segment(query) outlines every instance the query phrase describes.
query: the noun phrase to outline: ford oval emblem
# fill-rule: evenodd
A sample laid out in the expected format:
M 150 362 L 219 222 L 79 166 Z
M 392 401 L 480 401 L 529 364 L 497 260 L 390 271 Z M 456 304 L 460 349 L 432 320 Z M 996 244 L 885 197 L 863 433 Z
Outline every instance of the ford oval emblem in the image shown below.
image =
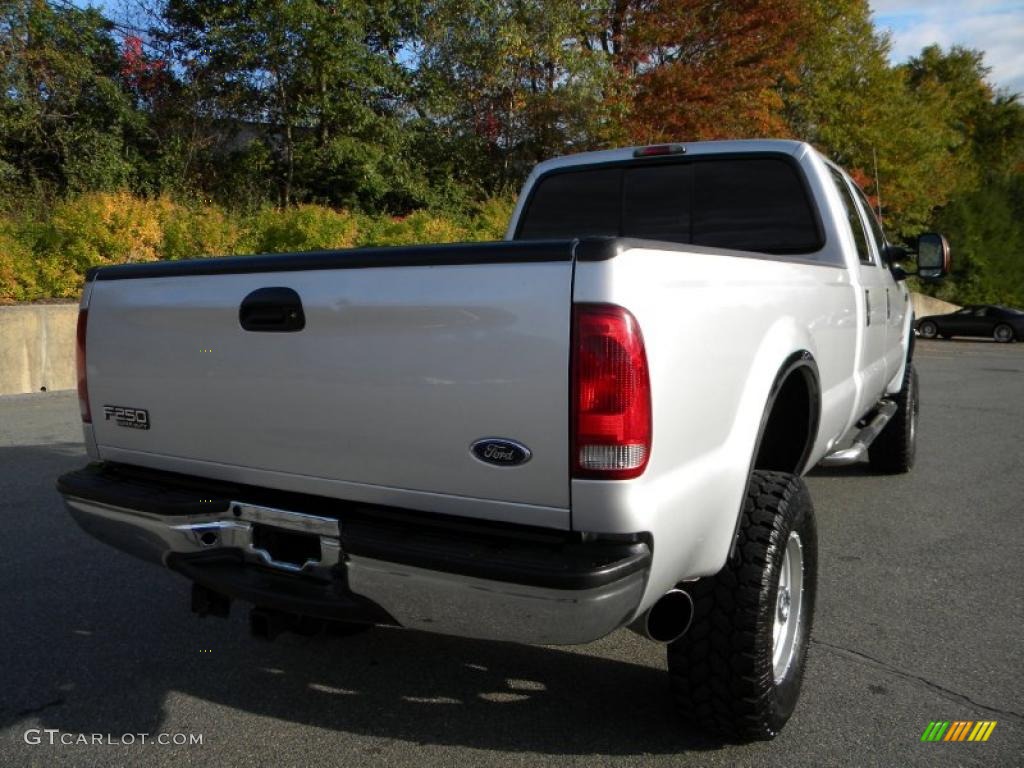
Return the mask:
M 532 453 L 526 446 L 516 441 L 502 438 L 483 438 L 472 443 L 469 450 L 479 461 L 496 466 L 509 467 L 522 465 L 530 460 Z

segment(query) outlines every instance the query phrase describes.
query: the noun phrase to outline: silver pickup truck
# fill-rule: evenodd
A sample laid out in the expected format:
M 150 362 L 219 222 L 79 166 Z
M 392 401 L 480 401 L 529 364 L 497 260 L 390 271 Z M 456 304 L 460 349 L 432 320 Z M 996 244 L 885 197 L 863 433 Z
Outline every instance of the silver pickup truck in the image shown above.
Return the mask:
M 867 202 L 846 174 L 807 144 L 783 140 L 662 145 L 582 154 L 541 163 L 528 178 L 504 242 L 266 255 L 104 267 L 87 275 L 78 330 L 79 395 L 90 465 L 57 481 L 71 515 L 84 530 L 112 546 L 175 570 L 192 582 L 192 609 L 201 615 L 227 615 L 232 600 L 252 604 L 251 629 L 264 637 L 330 622 L 346 627 L 389 625 L 476 638 L 543 644 L 585 644 L 627 625 L 666 645 L 673 695 L 685 720 L 739 739 L 769 739 L 785 724 L 796 704 L 813 614 L 817 561 L 814 516 L 802 474 L 819 463 L 851 463 L 866 457 L 879 472 L 907 472 L 913 463 L 918 408 L 910 304 L 898 260 L 908 253 L 888 244 Z M 948 245 L 931 232 L 918 238 L 917 272 L 939 278 L 949 267 Z

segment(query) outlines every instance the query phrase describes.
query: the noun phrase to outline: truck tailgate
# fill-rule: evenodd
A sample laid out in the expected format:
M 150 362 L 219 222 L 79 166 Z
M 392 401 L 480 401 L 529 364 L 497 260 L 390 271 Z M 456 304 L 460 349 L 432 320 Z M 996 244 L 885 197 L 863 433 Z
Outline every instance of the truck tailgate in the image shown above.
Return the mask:
M 99 271 L 92 288 L 87 331 L 88 389 L 100 458 L 181 471 L 174 459 L 187 459 L 207 477 L 240 480 L 239 468 L 267 472 L 262 483 L 272 486 L 299 477 L 441 495 L 568 509 L 568 378 L 573 243 L 510 243 L 306 254 L 121 267 Z M 288 288 L 300 297 L 305 323 L 301 330 L 245 330 L 240 323 L 240 306 L 255 290 Z M 533 458 L 517 466 L 493 466 L 473 456 L 469 446 L 480 438 L 506 438 L 527 446 Z M 145 409 L 148 428 L 139 428 L 119 416 L 116 408 Z M 446 512 L 443 499 L 424 496 L 416 506 Z

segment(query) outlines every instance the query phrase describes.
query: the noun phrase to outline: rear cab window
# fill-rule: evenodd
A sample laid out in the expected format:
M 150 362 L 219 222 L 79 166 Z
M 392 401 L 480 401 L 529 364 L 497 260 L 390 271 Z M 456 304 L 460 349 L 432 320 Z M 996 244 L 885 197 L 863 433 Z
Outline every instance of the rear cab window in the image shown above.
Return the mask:
M 549 172 L 535 183 L 518 225 L 516 239 L 572 238 L 599 235 L 622 236 L 780 255 L 810 255 L 822 249 L 824 242 L 821 225 L 799 166 L 788 157 L 761 153 L 740 156 L 695 157 L 660 163 L 645 161 L 607 166 L 571 168 Z

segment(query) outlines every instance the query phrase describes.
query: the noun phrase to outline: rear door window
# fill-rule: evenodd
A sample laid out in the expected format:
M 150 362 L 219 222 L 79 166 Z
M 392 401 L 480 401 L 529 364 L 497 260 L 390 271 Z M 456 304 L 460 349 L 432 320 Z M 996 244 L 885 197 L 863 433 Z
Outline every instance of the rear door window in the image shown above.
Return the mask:
M 877 213 L 872 207 L 861 189 L 855 183 L 854 187 L 856 194 L 869 226 L 869 231 L 876 245 L 877 251 L 880 256 L 885 253 L 886 239 Z
M 538 181 L 524 211 L 517 236 L 521 239 L 570 238 L 598 235 L 615 235 L 775 254 L 805 254 L 817 251 L 824 245 L 818 219 L 797 165 L 786 159 L 761 155 L 735 158 L 699 158 L 660 164 L 639 164 L 554 172 Z
M 850 226 L 859 260 L 861 264 L 868 265 L 873 264 L 871 253 L 868 245 L 866 231 L 857 210 L 857 205 L 843 175 L 831 167 L 830 172 L 834 183 L 839 193 Z

